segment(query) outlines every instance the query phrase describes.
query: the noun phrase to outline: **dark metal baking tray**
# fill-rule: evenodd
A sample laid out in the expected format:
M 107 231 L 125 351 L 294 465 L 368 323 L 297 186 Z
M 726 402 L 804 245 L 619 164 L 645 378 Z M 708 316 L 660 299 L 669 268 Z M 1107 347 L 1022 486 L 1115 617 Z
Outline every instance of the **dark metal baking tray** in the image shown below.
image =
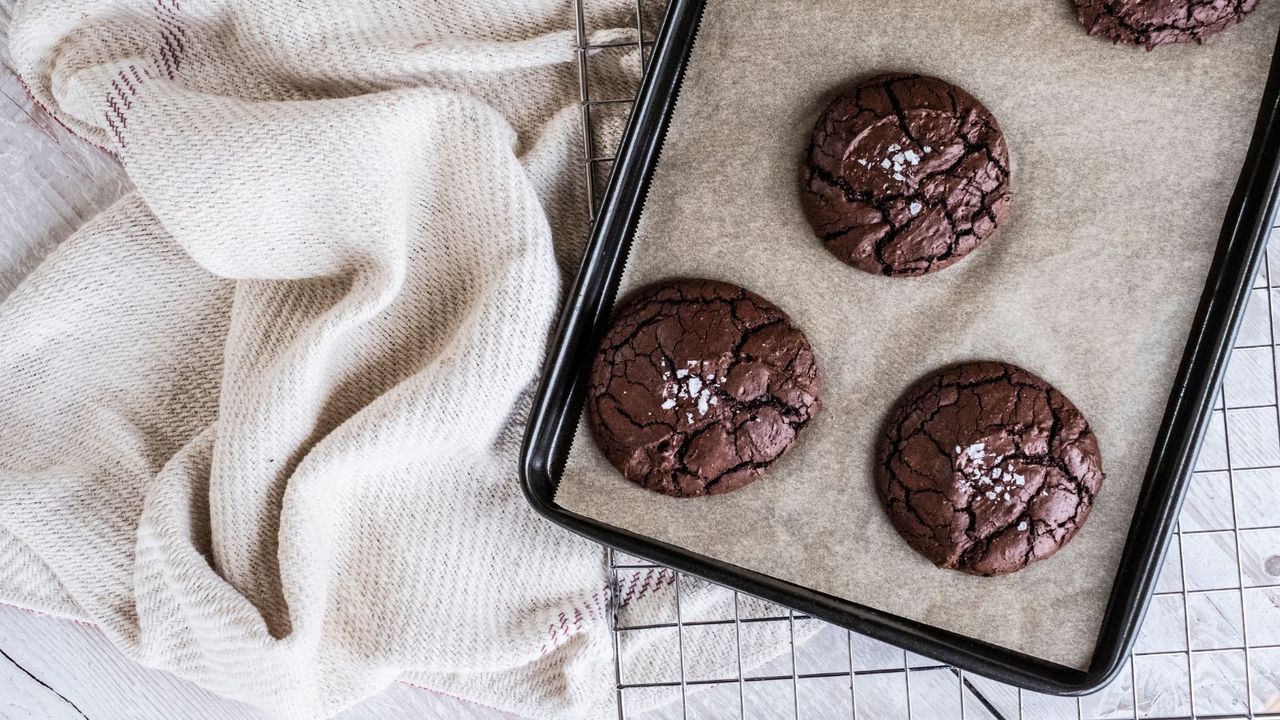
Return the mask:
M 707 0 L 673 0 L 668 7 L 576 281 L 569 293 L 533 405 L 521 455 L 521 480 L 526 497 L 537 512 L 563 527 L 617 549 L 789 607 L 806 614 L 978 674 L 1033 691 L 1062 695 L 1087 694 L 1105 685 L 1118 673 L 1134 642 L 1177 519 L 1247 299 L 1275 215 L 1280 174 L 1280 52 L 1275 53 L 1244 166 L 1230 203 L 1193 325 L 1156 440 L 1090 666 L 1084 671 L 1051 663 L 737 567 L 567 511 L 555 503 L 556 487 L 582 410 L 587 367 L 611 313 L 627 255 Z

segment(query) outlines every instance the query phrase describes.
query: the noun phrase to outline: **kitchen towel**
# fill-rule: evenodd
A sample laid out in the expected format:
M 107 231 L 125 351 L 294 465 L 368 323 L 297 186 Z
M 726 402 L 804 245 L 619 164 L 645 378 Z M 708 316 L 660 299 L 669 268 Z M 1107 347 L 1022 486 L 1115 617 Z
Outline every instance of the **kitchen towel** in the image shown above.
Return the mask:
M 570 0 L 347 2 L 312 0 L 19 0 L 11 21 L 11 55 L 32 96 L 73 132 L 116 153 L 137 189 L 74 234 L 0 304 L 0 602 L 94 623 L 129 656 L 285 718 L 330 716 L 399 679 L 528 716 L 600 718 L 614 712 L 612 641 L 606 619 L 610 576 L 605 550 L 538 519 L 522 499 L 515 471 L 524 411 L 557 307 L 564 274 L 576 261 L 586 234 L 580 114 Z M 634 43 L 629 0 L 595 0 L 586 22 L 593 43 Z M 592 62 L 596 86 L 624 93 L 639 73 L 639 49 L 630 45 Z M 672 573 L 656 570 L 621 589 L 632 603 L 669 595 Z

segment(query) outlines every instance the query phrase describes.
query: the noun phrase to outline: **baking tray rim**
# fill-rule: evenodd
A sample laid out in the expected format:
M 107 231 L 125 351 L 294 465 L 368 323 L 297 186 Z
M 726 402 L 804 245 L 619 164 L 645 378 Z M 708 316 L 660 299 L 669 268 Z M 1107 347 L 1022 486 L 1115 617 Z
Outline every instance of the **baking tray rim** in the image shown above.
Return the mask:
M 1102 688 L 1119 673 L 1134 644 L 1177 521 L 1200 446 L 1214 408 L 1216 396 L 1275 217 L 1280 186 L 1280 42 L 1279 38 L 1244 164 L 1229 205 L 1198 308 L 1156 439 L 1088 670 L 1070 668 L 872 608 L 711 558 L 569 511 L 555 503 L 555 493 L 583 403 L 585 366 L 610 315 L 630 246 L 694 44 L 707 0 L 671 0 L 657 34 L 649 64 L 619 148 L 577 277 L 567 297 L 534 398 L 521 451 L 519 473 L 524 494 L 534 510 L 557 525 L 621 551 L 759 597 L 878 640 L 1026 690 L 1057 695 L 1084 695 Z

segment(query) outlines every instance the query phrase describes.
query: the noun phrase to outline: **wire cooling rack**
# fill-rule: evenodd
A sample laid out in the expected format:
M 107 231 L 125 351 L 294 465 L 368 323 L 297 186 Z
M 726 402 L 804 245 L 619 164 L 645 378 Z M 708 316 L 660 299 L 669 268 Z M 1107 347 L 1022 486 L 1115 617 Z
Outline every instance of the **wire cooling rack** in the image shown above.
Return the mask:
M 619 720 L 785 719 L 1058 720 L 1280 717 L 1280 398 L 1277 394 L 1277 339 L 1280 333 L 1280 240 L 1276 233 L 1259 274 L 1178 527 L 1135 650 L 1116 682 L 1086 698 L 1061 698 L 1032 693 L 975 676 L 773 605 L 619 553 L 610 553 L 615 585 L 613 619 Z M 588 209 L 594 215 L 665 1 L 636 0 L 627 17 L 630 33 L 595 32 L 618 0 L 574 0 Z M 673 606 L 636 617 L 615 600 L 655 584 L 674 584 Z M 744 667 L 742 657 L 779 640 L 791 650 L 760 668 Z M 622 661 L 628 642 L 642 642 L 649 648 L 635 668 Z M 631 62 L 630 82 L 618 83 L 618 68 Z M 695 593 L 701 598 L 695 609 L 680 600 Z

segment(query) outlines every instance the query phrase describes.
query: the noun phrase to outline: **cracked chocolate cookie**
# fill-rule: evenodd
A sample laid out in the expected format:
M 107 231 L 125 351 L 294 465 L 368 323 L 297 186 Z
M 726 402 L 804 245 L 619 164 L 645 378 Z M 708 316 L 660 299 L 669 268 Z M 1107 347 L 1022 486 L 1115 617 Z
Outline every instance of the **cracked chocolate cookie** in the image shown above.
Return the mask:
M 777 306 L 747 290 L 723 282 L 687 279 L 644 288 L 616 312 L 614 323 L 602 342 L 590 372 L 587 404 L 590 428 L 608 459 L 628 480 L 649 489 L 679 498 L 731 492 L 758 478 L 764 470 L 787 451 L 820 408 L 821 381 L 812 348 L 804 335 Z
M 940 567 L 986 576 L 1009 574 L 1050 556 L 1072 539 L 1086 520 L 1104 480 L 1099 445 L 1084 417 L 1064 395 L 1040 378 L 1016 366 L 994 362 L 975 362 L 933 373 L 910 389 L 892 412 L 878 450 L 875 485 L 892 524 L 912 547 Z
M 1145 46 L 1149 50 L 1161 45 L 1174 43 L 1199 42 L 1241 21 L 1258 6 L 1259 0 L 1073 0 L 1080 21 L 1091 35 L 1100 35 L 1121 43 Z
M 915 276 L 947 268 L 974 250 L 1005 220 L 1010 200 L 1010 158 L 1004 137 L 993 115 L 972 95 L 940 79 L 913 75 L 885 75 L 865 83 L 836 99 L 823 113 L 813 131 L 802 167 L 802 206 L 815 233 L 829 251 L 845 263 L 868 272 L 892 276 Z

